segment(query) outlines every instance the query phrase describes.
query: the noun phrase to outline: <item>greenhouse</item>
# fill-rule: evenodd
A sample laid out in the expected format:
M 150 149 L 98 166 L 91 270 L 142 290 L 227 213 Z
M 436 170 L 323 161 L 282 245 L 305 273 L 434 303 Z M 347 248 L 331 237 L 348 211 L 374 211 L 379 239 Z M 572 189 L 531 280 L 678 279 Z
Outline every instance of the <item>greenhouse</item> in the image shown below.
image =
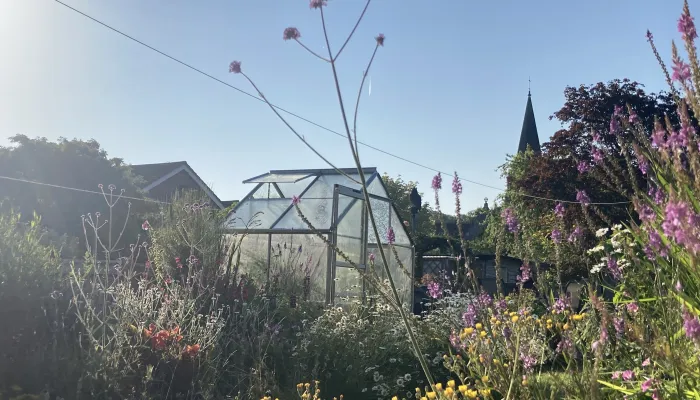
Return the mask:
M 379 241 L 370 224 L 357 169 L 289 170 L 273 171 L 245 180 L 244 184 L 255 185 L 251 191 L 230 213 L 225 222 L 229 236 L 239 242 L 236 256 L 240 258 L 240 271 L 258 282 L 277 286 L 282 292 L 296 298 L 332 304 L 346 304 L 351 301 L 364 300 L 372 290 L 362 277 L 362 273 L 370 268 L 369 259 L 375 258 L 374 269 L 380 278 L 386 278 L 378 251 L 380 243 L 384 246 L 392 277 L 405 305 L 412 304 L 413 292 L 414 250 L 405 223 L 388 197 L 385 184 L 375 168 L 364 168 L 372 208 L 379 234 Z M 392 230 L 397 258 L 388 243 L 388 238 Z M 299 213 L 292 203 L 293 199 L 298 199 Z

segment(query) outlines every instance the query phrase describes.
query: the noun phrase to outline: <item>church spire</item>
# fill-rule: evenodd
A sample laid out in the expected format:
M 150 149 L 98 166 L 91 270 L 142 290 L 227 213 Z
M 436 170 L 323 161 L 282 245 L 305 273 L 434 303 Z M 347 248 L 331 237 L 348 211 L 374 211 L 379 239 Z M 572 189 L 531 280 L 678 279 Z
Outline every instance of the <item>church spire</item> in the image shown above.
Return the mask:
M 525 113 L 518 149 L 518 152 L 525 152 L 529 145 L 535 153 L 540 153 L 541 151 L 537 128 L 532 103 L 530 89 L 530 85 L 528 85 L 528 96 Z

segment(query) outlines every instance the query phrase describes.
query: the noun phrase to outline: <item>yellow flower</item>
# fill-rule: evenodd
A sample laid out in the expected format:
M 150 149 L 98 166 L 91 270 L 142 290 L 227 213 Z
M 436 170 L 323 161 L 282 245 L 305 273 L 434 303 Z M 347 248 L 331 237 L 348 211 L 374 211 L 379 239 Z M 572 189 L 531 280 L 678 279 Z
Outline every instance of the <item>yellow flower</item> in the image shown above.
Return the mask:
M 421 399 L 419 400 L 428 400 L 427 397 L 421 397 Z
M 454 380 L 449 380 L 447 383 L 448 387 L 452 388 L 454 389 L 456 384 Z
M 416 393 L 420 394 L 422 391 L 420 390 L 422 389 L 417 387 L 416 390 L 415 388 Z
M 487 336 L 487 332 L 482 330 L 480 333 L 480 337 L 483 338 Z
M 497 320 L 496 323 L 497 326 L 501 324 L 501 321 L 499 320 Z
M 481 323 L 477 323 L 475 326 L 477 330 L 481 330 L 483 326 Z
M 487 397 L 489 397 L 491 393 L 490 390 L 491 389 L 485 389 L 481 390 L 481 392 L 482 396 Z
M 442 383 L 439 383 L 439 382 L 435 384 L 435 387 L 437 391 L 442 391 L 443 389 Z
M 492 322 L 490 323 L 494 323 L 498 320 L 494 317 L 491 317 L 490 321 Z
M 493 362 L 496 366 L 497 365 L 501 362 L 497 359 L 494 359 Z
M 511 321 L 514 323 L 516 323 L 518 321 L 519 317 L 516 315 L 515 315 L 511 317 Z
M 298 383 L 297 385 L 297 389 L 302 389 L 304 385 L 302 383 Z
M 393 395 L 392 400 L 398 400 L 400 399 L 396 396 L 394 396 Z
M 468 388 L 466 385 L 460 385 L 458 388 L 459 392 L 462 392 L 460 393 L 465 394 L 467 392 Z
M 484 358 L 483 355 L 479 355 L 479 360 L 482 364 L 484 362 Z
M 566 330 L 568 330 L 570 327 L 571 326 L 567 323 L 563 325 L 563 329 Z
M 475 390 L 474 390 L 471 389 L 466 392 L 466 396 L 469 398 L 474 399 L 478 397 L 478 392 Z
M 470 335 L 474 332 L 474 328 L 468 327 L 470 328 L 464 328 L 463 333 L 466 335 Z
M 579 314 L 575 314 L 577 315 L 573 315 L 573 317 L 572 317 L 574 321 L 579 321 L 583 319 L 583 315 Z
M 481 379 L 484 384 L 485 384 L 489 381 L 489 377 L 486 375 L 481 378 Z
M 428 399 L 433 400 L 437 398 L 437 394 L 434 392 L 427 392 L 426 394 Z
M 527 379 L 523 379 L 522 382 L 522 386 L 527 386 L 528 382 Z
M 516 316 L 516 312 L 510 312 L 510 314 L 509 314 L 511 317 Z
M 453 388 L 449 387 L 445 389 L 445 395 L 449 398 L 450 398 L 454 395 L 454 391 Z M 397 398 L 396 400 L 398 400 Z
M 550 319 L 547 319 L 546 322 L 549 326 L 550 325 L 554 322 Z

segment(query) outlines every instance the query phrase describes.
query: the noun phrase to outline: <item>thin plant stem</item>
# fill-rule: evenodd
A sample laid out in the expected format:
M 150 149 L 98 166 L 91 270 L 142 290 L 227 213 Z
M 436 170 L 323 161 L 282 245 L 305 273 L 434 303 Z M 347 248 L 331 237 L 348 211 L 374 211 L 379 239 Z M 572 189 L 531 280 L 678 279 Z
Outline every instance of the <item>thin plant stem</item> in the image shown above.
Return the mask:
M 388 260 L 381 242 L 379 233 L 373 212 L 367 187 L 365 175 L 354 147 L 343 100 L 335 62 L 331 61 L 331 65 L 337 94 L 342 117 L 348 140 L 356 165 L 360 178 L 366 206 L 373 231 L 379 245 L 378 248 L 391 290 L 398 304 L 400 304 L 401 300 L 390 270 Z M 417 357 L 425 375 L 431 387 L 435 387 L 434 382 L 427 363 L 423 355 L 416 337 L 403 307 L 399 306 L 396 308 L 402 319 Z M 324 35 L 330 58 L 332 54 L 322 6 L 320 11 Z
M 367 77 L 372 64 L 380 44 L 377 44 L 373 52 L 367 67 L 364 72 L 360 85 L 356 102 L 354 115 L 353 122 L 353 130 L 355 151 L 359 159 L 359 149 L 357 139 L 357 121 L 360 102 L 364 86 L 364 83 Z
M 330 62 L 330 60 L 323 57 L 318 54 L 312 50 L 304 44 L 298 39 L 294 39 L 297 43 L 310 53 L 316 57 L 326 62 Z
M 365 6 L 356 23 L 352 30 L 339 50 L 335 57 L 331 57 L 332 61 L 335 62 L 351 39 L 363 18 L 368 8 L 371 1 L 372 0 L 368 0 L 365 5 Z

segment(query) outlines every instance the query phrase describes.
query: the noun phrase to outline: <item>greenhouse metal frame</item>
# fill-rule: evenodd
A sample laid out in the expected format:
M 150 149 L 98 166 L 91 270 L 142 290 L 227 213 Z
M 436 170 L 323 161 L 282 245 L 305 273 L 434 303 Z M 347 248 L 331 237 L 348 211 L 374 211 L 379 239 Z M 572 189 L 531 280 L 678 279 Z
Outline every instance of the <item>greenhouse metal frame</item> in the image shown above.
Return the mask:
M 404 304 L 411 305 L 413 300 L 414 248 L 405 223 L 388 197 L 386 186 L 375 168 L 364 168 L 363 172 L 367 180 L 367 188 L 380 238 L 376 238 L 370 224 L 359 175 L 356 169 L 276 170 L 245 180 L 243 184 L 255 184 L 253 190 L 236 205 L 225 221 L 225 227 L 230 234 L 240 235 L 241 273 L 252 273 L 256 265 L 259 280 L 265 280 L 268 286 L 273 279 L 283 280 L 282 285 L 293 286 L 301 272 L 314 288 L 307 299 L 331 304 L 346 303 L 355 299 L 365 299 L 368 290 L 361 276 L 352 264 L 365 271 L 368 267 L 370 254 L 377 253 L 380 241 L 389 260 L 390 271 Z M 387 278 L 378 254 L 375 258 L 375 271 L 382 278 Z M 400 262 L 396 258 L 387 242 L 390 226 L 394 232 L 394 246 Z M 299 198 L 300 215 L 292 203 L 293 196 Z M 347 261 L 333 249 L 341 250 L 352 263 Z

